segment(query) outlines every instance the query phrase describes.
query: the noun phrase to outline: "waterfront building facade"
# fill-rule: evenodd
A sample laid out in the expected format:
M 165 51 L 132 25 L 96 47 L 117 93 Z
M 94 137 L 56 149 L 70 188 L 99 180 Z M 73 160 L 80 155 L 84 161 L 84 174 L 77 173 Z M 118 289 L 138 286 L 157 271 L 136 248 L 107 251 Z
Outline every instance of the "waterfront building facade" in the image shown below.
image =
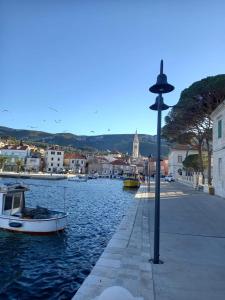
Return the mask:
M 64 151 L 62 150 L 58 147 L 52 147 L 48 149 L 47 150 L 45 155 L 46 167 L 46 172 L 54 173 L 57 172 L 62 172 L 64 169 L 63 165 L 64 161 Z
M 118 159 L 111 162 L 112 168 L 112 174 L 115 175 L 122 175 L 131 173 L 130 164 L 126 161 L 119 159 Z
M 213 122 L 213 177 L 213 185 L 215 190 L 215 194 L 221 196 L 221 197 L 225 197 L 225 167 L 224 169 L 225 161 L 225 101 L 224 101 L 211 113 L 211 118 Z
M 6 156 L 17 157 L 23 159 L 24 159 L 30 155 L 30 148 L 27 146 L 22 145 L 24 146 L 8 145 L 6 145 L 0 149 L 0 153 L 2 156 Z
M 64 156 L 64 166 L 66 170 L 70 170 L 74 173 L 84 174 L 86 173 L 86 169 L 87 157 L 84 155 L 77 153 L 65 153 Z
M 30 149 L 28 146 L 22 145 L 6 145 L 0 149 L 0 155 L 3 159 L 2 165 L 1 169 L 4 169 L 4 171 L 12 171 L 17 172 L 24 169 L 26 162 L 27 157 L 30 155 Z

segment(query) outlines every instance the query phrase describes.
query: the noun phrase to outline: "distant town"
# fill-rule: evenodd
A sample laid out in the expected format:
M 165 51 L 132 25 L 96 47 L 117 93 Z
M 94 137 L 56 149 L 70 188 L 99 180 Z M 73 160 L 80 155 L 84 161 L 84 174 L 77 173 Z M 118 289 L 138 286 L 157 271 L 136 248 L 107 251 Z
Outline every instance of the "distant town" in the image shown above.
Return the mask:
M 156 159 L 150 155 L 150 157 L 142 156 L 140 152 L 140 144 L 137 132 L 135 132 L 133 141 L 132 154 L 130 155 L 116 151 L 107 151 L 103 153 L 99 152 L 96 153 L 78 150 L 72 148 L 55 145 L 50 145 L 45 148 L 40 146 L 26 143 L 21 140 L 17 140 L 8 138 L 1 138 L 0 145 L 0 168 L 1 172 L 13 172 L 18 173 L 22 172 L 33 173 L 66 174 L 97 174 L 104 177 L 123 176 L 131 174 L 148 175 L 154 176 L 156 169 Z M 168 159 L 164 158 L 161 162 L 161 175 L 168 175 Z

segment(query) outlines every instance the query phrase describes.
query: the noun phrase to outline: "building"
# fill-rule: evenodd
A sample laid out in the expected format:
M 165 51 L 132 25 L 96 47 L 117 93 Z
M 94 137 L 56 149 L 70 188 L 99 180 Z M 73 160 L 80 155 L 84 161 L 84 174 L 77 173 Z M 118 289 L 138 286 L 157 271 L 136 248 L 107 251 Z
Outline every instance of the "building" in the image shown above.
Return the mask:
M 64 165 L 65 169 L 70 170 L 75 173 L 84 174 L 86 173 L 86 171 L 87 157 L 81 154 L 77 153 L 65 153 L 64 156 Z
M 224 101 L 211 113 L 211 118 L 213 122 L 213 185 L 215 190 L 215 194 L 221 196 L 221 197 L 225 197 L 225 170 L 224 166 L 225 162 L 225 101 Z
M 140 155 L 139 150 L 139 141 L 137 131 L 136 132 L 134 136 L 133 145 L 132 158 L 134 159 L 138 159 Z
M 23 145 L 23 146 L 10 145 L 6 145 L 0 149 L 0 152 L 2 156 L 7 156 L 16 157 L 22 159 L 24 159 L 30 155 L 30 148 L 27 146 Z
M 170 152 L 168 156 L 168 173 L 173 175 L 176 180 L 179 176 L 180 175 L 182 175 L 183 169 L 183 162 L 188 155 L 194 154 L 198 154 L 198 150 L 195 148 L 188 145 L 176 145 L 170 149 Z
M 22 145 L 19 146 L 15 145 L 6 145 L 0 149 L 0 155 L 2 158 L 3 156 L 5 160 L 3 164 L 4 166 L 4 171 L 14 171 L 16 172 L 24 169 L 26 162 L 27 157 L 29 157 L 30 153 L 30 149 L 28 146 Z
M 133 173 L 133 168 L 132 170 L 130 165 L 127 161 L 120 159 L 118 159 L 111 162 L 112 168 L 112 174 L 115 175 L 121 175 Z
M 60 150 L 60 148 L 56 147 L 52 147 L 48 149 L 47 150 L 45 155 L 46 167 L 46 172 L 50 172 L 50 173 L 54 172 L 59 173 L 57 172 L 61 172 L 65 169 L 63 167 L 64 157 L 64 151 Z

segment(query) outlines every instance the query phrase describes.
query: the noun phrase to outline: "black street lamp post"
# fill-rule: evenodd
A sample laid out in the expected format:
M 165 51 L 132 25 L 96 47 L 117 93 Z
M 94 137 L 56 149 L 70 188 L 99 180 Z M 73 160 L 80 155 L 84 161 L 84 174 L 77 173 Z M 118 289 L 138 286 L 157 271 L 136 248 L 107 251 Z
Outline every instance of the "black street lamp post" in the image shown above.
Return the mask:
M 155 208 L 154 231 L 154 257 L 152 260 L 154 264 L 159 264 L 163 262 L 159 260 L 160 253 L 159 255 L 160 235 L 160 168 L 161 146 L 161 112 L 171 107 L 167 105 L 163 102 L 162 94 L 170 92 L 174 90 L 173 86 L 167 83 L 167 76 L 163 72 L 163 60 L 161 60 L 160 67 L 160 74 L 158 75 L 156 84 L 150 87 L 149 90 L 150 92 L 158 94 L 158 95 L 154 104 L 150 106 L 151 111 L 152 110 L 158 111 L 157 126 L 157 148 L 156 167 L 156 171 L 155 194 Z
M 150 192 L 150 188 L 151 174 L 151 161 L 152 155 L 151 153 L 148 157 L 148 188 Z

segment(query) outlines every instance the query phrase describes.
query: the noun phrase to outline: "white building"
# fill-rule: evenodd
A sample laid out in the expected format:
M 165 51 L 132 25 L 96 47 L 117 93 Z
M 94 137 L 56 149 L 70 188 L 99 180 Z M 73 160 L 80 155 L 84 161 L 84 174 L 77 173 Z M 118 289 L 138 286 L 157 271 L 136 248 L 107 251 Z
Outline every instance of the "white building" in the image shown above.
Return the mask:
M 171 148 L 170 152 L 168 156 L 168 173 L 173 175 L 175 178 L 176 179 L 182 174 L 183 168 L 183 162 L 188 155 L 197 154 L 199 154 L 198 153 L 197 149 L 194 149 L 187 145 L 178 145 L 172 148 Z
M 213 122 L 213 185 L 215 190 L 215 194 L 221 196 L 221 197 L 225 197 L 225 167 L 224 169 L 225 161 L 225 101 L 219 105 L 212 113 L 211 118 Z
M 30 155 L 30 150 L 28 146 L 22 146 L 10 145 L 6 145 L 0 149 L 0 154 L 3 156 L 9 156 L 16 157 L 22 159 L 24 159 Z
M 24 168 L 26 161 L 27 158 L 30 154 L 30 148 L 27 146 L 22 145 L 18 146 L 14 145 L 6 145 L 0 149 L 0 156 L 4 157 L 6 160 L 4 164 L 4 170 L 7 171 L 18 171 L 18 168 L 22 168 L 20 169 Z
M 27 171 L 31 171 L 38 172 L 40 171 L 41 159 L 40 157 L 28 157 L 26 160 L 25 170 Z
M 53 148 L 49 148 L 46 152 L 46 157 L 45 155 L 46 163 L 46 171 L 49 172 L 59 172 L 63 170 L 64 155 L 64 151 L 57 149 L 59 148 L 51 147 Z
M 79 173 L 82 174 L 86 173 L 86 166 L 87 160 L 86 156 L 83 155 L 78 153 L 66 153 L 64 156 L 64 165 L 67 169 L 71 170 L 75 173 Z

